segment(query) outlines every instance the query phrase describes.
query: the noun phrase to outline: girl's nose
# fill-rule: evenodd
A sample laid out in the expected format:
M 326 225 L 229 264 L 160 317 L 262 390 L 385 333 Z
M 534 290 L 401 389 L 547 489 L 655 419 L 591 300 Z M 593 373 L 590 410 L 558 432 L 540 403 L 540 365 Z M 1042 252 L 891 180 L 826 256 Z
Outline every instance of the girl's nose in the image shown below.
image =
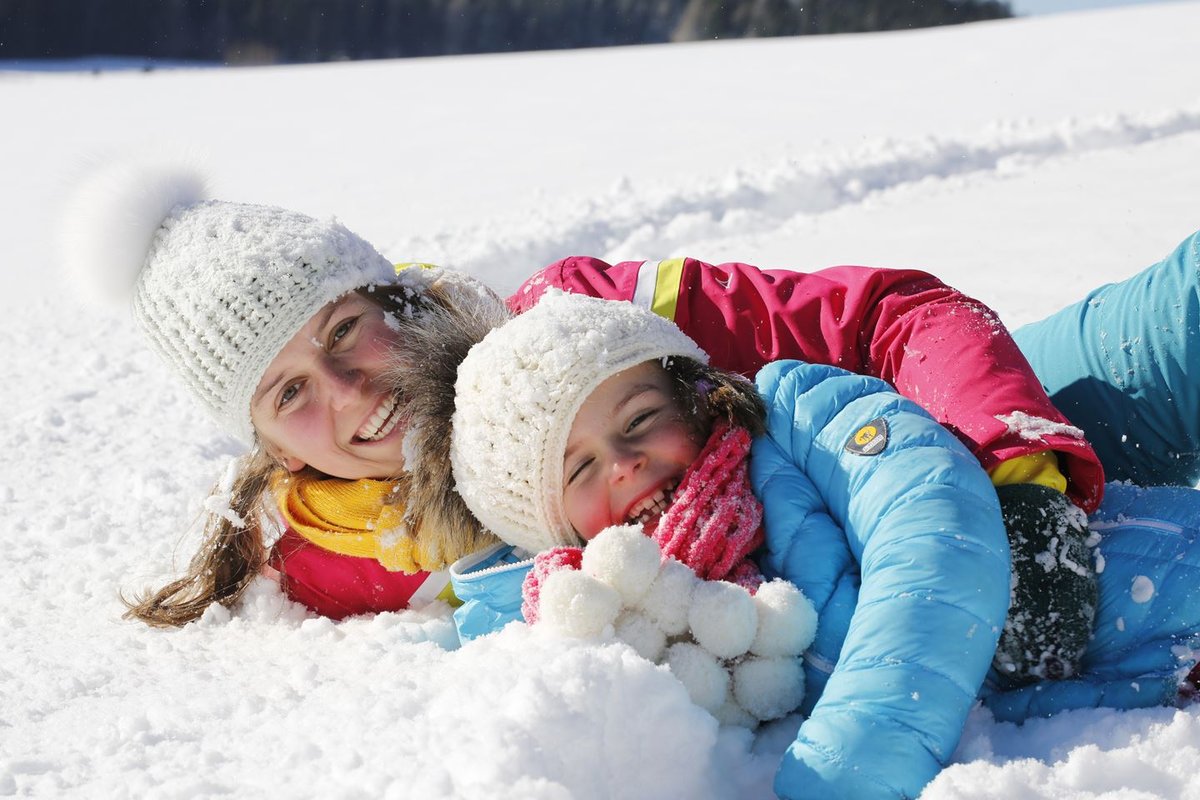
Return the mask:
M 629 479 L 645 465 L 645 456 L 641 451 L 625 449 L 616 451 L 613 456 L 612 468 L 610 478 L 614 483 Z

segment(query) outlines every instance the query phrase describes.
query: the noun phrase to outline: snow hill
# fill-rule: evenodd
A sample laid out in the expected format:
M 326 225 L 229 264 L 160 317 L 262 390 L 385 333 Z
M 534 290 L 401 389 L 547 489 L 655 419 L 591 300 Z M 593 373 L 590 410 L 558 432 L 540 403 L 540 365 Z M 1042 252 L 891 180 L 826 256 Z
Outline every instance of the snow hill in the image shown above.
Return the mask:
M 182 152 L 208 165 L 216 196 L 337 216 L 395 260 L 435 261 L 464 267 L 505 291 L 549 260 L 575 252 L 624 258 L 696 257 L 804 269 L 846 263 L 925 268 L 992 304 L 1011 325 L 1039 318 L 1101 282 L 1123 278 L 1158 258 L 1200 225 L 1200 2 L 1191 1 L 898 33 L 277 68 L 81 72 L 0 71 L 0 219 L 0 315 L 7 379 L 0 382 L 0 509 L 7 575 L 0 582 L 0 796 L 651 798 L 768 798 L 771 775 L 798 721 L 778 723 L 756 736 L 717 727 L 670 676 L 617 645 L 569 647 L 519 627 L 457 650 L 444 608 L 335 623 L 312 618 L 264 586 L 233 614 L 218 610 L 182 631 L 163 633 L 121 620 L 117 593 L 165 580 L 192 554 L 202 499 L 238 446 L 213 427 L 142 344 L 125 314 L 80 305 L 54 263 L 54 223 L 63 190 L 89 162 L 152 149 Z M 975 712 L 953 765 L 924 793 L 926 798 L 1200 798 L 1200 708 L 1076 712 L 1014 728 Z

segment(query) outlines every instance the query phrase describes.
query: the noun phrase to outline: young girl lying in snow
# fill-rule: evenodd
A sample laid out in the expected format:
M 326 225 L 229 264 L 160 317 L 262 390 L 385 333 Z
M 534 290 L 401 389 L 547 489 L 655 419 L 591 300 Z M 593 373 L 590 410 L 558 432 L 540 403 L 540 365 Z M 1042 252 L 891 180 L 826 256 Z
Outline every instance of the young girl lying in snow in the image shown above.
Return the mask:
M 803 656 L 808 688 L 801 707 L 807 716 L 778 773 L 775 788 L 782 797 L 915 797 L 952 755 L 968 711 L 980 694 L 1002 720 L 1098 704 L 1127 707 L 1176 702 L 1181 680 L 1195 661 L 1191 648 L 1199 630 L 1200 492 L 1113 486 L 1094 522 L 1104 563 L 1097 628 L 1079 678 L 1003 692 L 983 686 L 1010 598 L 1006 538 L 995 512 L 995 494 L 977 463 L 944 428 L 880 381 L 817 365 L 778 361 L 761 370 L 756 382 L 766 408 L 765 431 L 752 445 L 748 477 L 765 510 L 764 571 L 795 583 L 815 605 L 819 618 L 816 637 Z M 706 356 L 670 323 L 628 305 L 554 294 L 474 347 L 459 370 L 452 447 L 455 481 L 470 508 L 499 536 L 528 552 L 552 548 L 538 559 L 515 562 L 511 546 L 466 559 L 451 568 L 456 591 L 466 604 L 456 613 L 467 634 L 480 634 L 516 616 L 524 581 L 527 616 L 559 615 L 558 628 L 581 608 L 590 620 L 605 603 L 588 582 L 554 580 L 573 566 L 620 585 L 611 544 L 592 569 L 574 547 L 600 532 L 600 540 L 639 524 L 670 553 L 702 574 L 755 585 L 760 577 L 744 559 L 756 543 L 759 506 L 742 485 L 745 428 L 757 429 L 757 405 L 732 377 L 703 366 Z
M 201 181 L 189 173 L 121 166 L 97 178 L 70 215 L 76 265 L 121 285 L 152 343 L 228 433 L 253 447 L 211 499 L 206 541 L 183 577 L 137 599 L 130 614 L 153 624 L 180 625 L 199 617 L 212 602 L 233 605 L 264 566 L 276 573 L 287 595 L 330 617 L 402 608 L 445 593 L 445 565 L 493 540 L 473 522 L 449 487 L 448 462 L 436 422 L 449 417 L 451 377 L 466 349 L 508 313 L 496 297 L 467 277 L 445 270 L 405 270 L 399 274 L 369 244 L 341 225 L 277 208 L 205 200 Z M 513 312 L 528 310 L 547 286 L 631 301 L 677 321 L 724 367 L 751 376 L 769 359 L 793 357 L 882 377 L 903 393 L 919 398 L 973 450 L 997 484 L 1036 494 L 1039 514 L 1064 517 L 1063 495 L 1087 511 L 1099 504 L 1103 476 L 1094 452 L 1053 407 L 1011 339 L 986 307 L 920 271 L 840 267 L 808 273 L 681 259 L 616 264 L 571 257 L 540 271 L 508 300 Z M 1035 438 L 1009 421 L 1022 415 L 1051 423 Z M 406 443 L 435 456 L 405 472 Z M 283 516 L 284 536 L 272 545 L 267 517 Z M 1027 519 L 1010 514 L 1014 540 Z M 402 383 L 394 379 L 394 365 L 409 366 Z
M 458 617 L 464 638 L 518 616 L 578 636 L 596 635 L 610 625 L 646 658 L 667 663 L 697 703 L 725 722 L 750 725 L 794 711 L 803 694 L 803 675 L 796 657 L 811 643 L 816 623 L 813 608 L 789 583 L 767 584 L 749 555 L 762 545 L 762 507 L 751 492 L 747 470 L 751 436 L 763 431 L 764 407 L 752 384 L 739 376 L 707 367 L 702 352 L 669 321 L 629 304 L 556 294 L 512 324 L 500 328 L 473 349 L 459 370 L 451 452 L 458 490 L 477 517 L 505 541 L 538 556 L 529 564 L 483 568 L 480 561 L 513 554 L 513 547 L 468 557 L 451 568 L 452 579 L 466 603 Z M 548 366 L 538 369 L 530 357 L 540 353 Z M 675 357 L 669 368 L 648 359 Z M 581 540 L 592 542 L 586 551 L 572 545 Z M 523 601 L 515 586 L 524 577 Z M 511 588 L 509 599 L 496 593 Z
M 703 578 L 732 581 L 754 590 L 761 578 L 749 555 L 762 544 L 760 504 L 750 491 L 746 475 L 750 438 L 763 432 L 765 411 L 754 387 L 739 376 L 706 366 L 707 356 L 674 325 L 646 310 L 573 296 L 553 296 L 477 345 L 458 372 L 454 429 L 455 485 L 474 515 L 492 532 L 528 554 L 590 538 L 613 524 L 643 523 L 667 556 L 677 558 Z M 1082 522 L 1071 521 L 1075 528 L 1020 538 L 1013 555 L 1018 602 L 1011 611 L 997 659 L 1002 675 L 1011 678 L 1018 664 L 1027 672 L 1047 663 L 1075 663 L 1087 639 L 1096 601 L 1087 570 L 1058 569 L 1059 563 L 1090 565 Z M 494 548 L 468 557 L 450 569 L 457 597 L 468 602 L 457 613 L 461 637 L 469 638 L 520 616 L 534 622 L 538 610 L 528 599 L 520 609 L 514 592 L 504 603 L 492 588 L 506 570 L 480 568 L 496 558 L 513 559 L 513 549 Z M 612 462 L 612 475 L 599 473 L 607 464 L 594 450 L 614 458 L 615 447 L 605 441 L 604 418 L 629 386 L 656 385 L 628 407 L 628 424 L 635 426 L 633 415 L 654 407 L 664 424 L 646 427 L 670 448 L 667 462 L 624 482 L 605 483 L 631 463 Z M 535 525 L 528 518 L 530 503 L 516 501 L 485 482 L 502 476 L 523 476 L 534 488 L 531 497 L 555 495 L 561 485 L 564 517 L 551 516 Z M 544 463 L 524 459 L 518 442 L 540 441 L 534 427 L 571 425 L 571 436 L 562 443 L 563 430 L 552 434 Z M 570 457 L 561 484 L 547 470 L 564 452 Z M 513 374 L 491 371 L 491 362 L 507 363 L 513 359 L 527 367 Z M 482 381 L 502 382 L 494 397 L 479 397 L 486 385 L 469 383 L 477 373 Z M 551 563 L 578 563 L 578 558 L 551 551 L 538 557 Z M 526 384 L 536 403 L 513 397 L 513 386 Z M 673 357 L 670 367 L 655 367 L 648 359 Z M 488 585 L 483 601 L 477 598 L 479 578 Z M 543 350 L 550 354 L 537 370 L 535 354 Z M 525 567 L 507 569 L 510 584 Z M 665 410 L 652 405 L 670 399 Z M 596 388 L 589 399 L 582 387 Z M 495 454 L 497 461 L 472 453 Z M 626 354 L 614 363 L 613 351 Z

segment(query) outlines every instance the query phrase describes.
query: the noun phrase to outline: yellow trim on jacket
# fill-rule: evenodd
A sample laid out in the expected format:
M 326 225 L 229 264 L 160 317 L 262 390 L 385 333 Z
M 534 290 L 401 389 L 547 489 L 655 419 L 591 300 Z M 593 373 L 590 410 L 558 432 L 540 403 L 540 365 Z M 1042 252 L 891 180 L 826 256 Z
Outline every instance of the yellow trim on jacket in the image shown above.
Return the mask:
M 999 486 L 1023 483 L 1033 483 L 1049 487 L 1066 494 L 1067 481 L 1059 469 L 1057 457 L 1053 451 L 1047 450 L 1005 460 L 989 471 L 989 475 L 994 486 Z

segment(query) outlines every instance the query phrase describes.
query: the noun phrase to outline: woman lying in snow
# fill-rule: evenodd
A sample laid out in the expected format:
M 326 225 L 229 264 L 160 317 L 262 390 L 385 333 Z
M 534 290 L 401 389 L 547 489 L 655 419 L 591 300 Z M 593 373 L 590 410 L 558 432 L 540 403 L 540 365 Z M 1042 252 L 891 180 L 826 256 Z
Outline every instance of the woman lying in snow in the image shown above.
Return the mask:
M 467 348 L 509 313 L 496 298 L 472 280 L 446 270 L 404 270 L 398 274 L 370 245 L 343 227 L 279 209 L 204 200 L 195 176 L 122 168 L 96 179 L 71 216 L 78 257 L 93 272 L 125 273 L 115 281 L 135 295 L 135 313 L 152 341 L 227 431 L 256 446 L 217 489 L 205 543 L 184 577 L 132 604 L 131 614 L 152 624 L 179 625 L 196 618 L 214 601 L 232 606 L 263 566 L 276 572 L 289 596 L 330 617 L 402 608 L 446 593 L 445 565 L 493 540 L 477 527 L 450 491 L 445 441 L 423 441 L 439 428 L 421 422 L 449 418 L 447 386 Z M 568 258 L 539 272 L 508 300 L 513 312 L 529 309 L 546 286 L 632 301 L 672 318 L 712 355 L 714 364 L 750 376 L 769 360 L 792 357 L 880 377 L 924 405 L 971 449 L 998 485 L 1018 485 L 1041 511 L 1069 521 L 1063 492 L 1083 510 L 1094 510 L 1102 495 L 1102 468 L 1090 447 L 1053 407 L 1012 340 L 986 307 L 919 271 L 837 267 L 813 273 L 761 271 L 743 264 L 710 265 L 690 259 L 609 265 L 592 258 Z M 405 473 L 405 443 L 444 456 Z M 284 535 L 273 545 L 264 544 L 263 511 L 284 519 Z M 405 387 L 388 378 L 391 363 L 417 365 Z M 1015 542 L 1030 523 L 1029 515 L 1009 514 Z M 1024 419 L 1042 421 L 1041 435 L 1030 437 Z
M 455 591 L 466 602 L 455 615 L 469 637 L 515 618 L 524 588 L 524 618 L 577 634 L 596 635 L 611 623 L 620 637 L 654 658 L 663 650 L 662 631 L 647 630 L 646 620 L 680 616 L 663 594 L 707 591 L 675 580 L 673 571 L 647 571 L 641 555 L 622 556 L 630 526 L 637 526 L 701 577 L 731 580 L 755 589 L 763 578 L 747 558 L 759 542 L 759 520 L 765 509 L 764 571 L 794 583 L 817 606 L 817 631 L 803 658 L 808 681 L 788 671 L 787 650 L 760 658 L 774 640 L 754 627 L 790 614 L 784 626 L 807 641 L 812 627 L 796 598 L 742 613 L 732 586 L 725 602 L 698 601 L 687 617 L 695 641 L 730 663 L 734 679 L 729 692 L 714 671 L 668 650 L 665 660 L 698 700 L 724 721 L 775 716 L 797 702 L 807 716 L 777 775 L 774 789 L 785 798 L 915 798 L 952 755 L 969 710 L 981 692 L 998 717 L 1009 719 L 1100 703 L 1124 708 L 1176 701 L 1180 679 L 1195 661 L 1190 646 L 1200 631 L 1200 492 L 1115 486 L 1092 524 L 1101 537 L 1100 611 L 1082 676 L 999 693 L 1000 673 L 988 670 L 1009 602 L 1007 543 L 987 477 L 964 447 L 926 414 L 880 381 L 794 360 L 769 364 L 756 377 L 765 408 L 731 375 L 703 366 L 706 356 L 672 324 L 628 304 L 555 294 L 475 345 L 459 370 L 451 449 L 456 485 L 473 513 L 509 544 L 540 555 L 530 561 L 511 545 L 468 558 L 451 567 Z M 1015 579 L 1046 587 L 1043 557 L 1019 562 Z M 595 537 L 605 550 L 594 558 L 576 546 Z M 789 695 L 779 684 L 791 674 L 797 686 Z M 748 430 L 762 433 L 748 450 Z

